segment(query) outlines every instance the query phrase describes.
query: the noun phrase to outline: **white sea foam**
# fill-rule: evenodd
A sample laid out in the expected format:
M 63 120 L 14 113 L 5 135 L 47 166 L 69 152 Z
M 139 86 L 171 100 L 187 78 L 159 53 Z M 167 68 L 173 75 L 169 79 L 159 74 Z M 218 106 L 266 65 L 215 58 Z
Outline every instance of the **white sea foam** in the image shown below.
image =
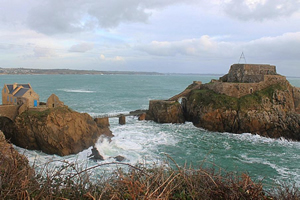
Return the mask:
M 236 139 L 242 141 L 247 141 L 253 143 L 254 145 L 257 144 L 262 144 L 277 145 L 291 147 L 296 148 L 300 150 L 300 142 L 294 141 L 289 140 L 282 137 L 280 138 L 270 138 L 262 136 L 256 134 L 246 133 L 239 134 L 225 133 L 221 133 L 219 134 L 225 135 L 230 138 Z
M 58 89 L 58 90 L 71 93 L 95 93 L 96 91 L 87 90 L 81 89 Z

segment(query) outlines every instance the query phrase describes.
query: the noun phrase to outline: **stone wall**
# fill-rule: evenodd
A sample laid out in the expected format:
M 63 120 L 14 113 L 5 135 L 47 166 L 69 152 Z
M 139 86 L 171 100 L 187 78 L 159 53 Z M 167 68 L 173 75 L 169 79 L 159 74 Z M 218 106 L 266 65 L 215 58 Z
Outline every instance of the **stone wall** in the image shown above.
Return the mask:
M 216 82 L 205 84 L 201 86 L 201 89 L 209 89 L 214 91 L 217 93 L 239 98 L 246 95 L 251 94 L 256 91 L 264 89 L 271 85 L 284 81 L 286 81 L 286 77 L 279 75 L 264 75 L 264 81 L 257 83 L 241 83 L 221 82 Z
M 0 117 L 6 117 L 12 120 L 14 120 L 18 114 L 18 106 L 14 105 L 0 105 Z
M 63 107 L 64 105 L 65 104 L 61 101 L 59 99 L 55 94 L 51 94 L 49 98 L 48 97 L 47 102 L 46 104 L 48 108 Z
M 264 81 L 264 75 L 276 75 L 276 67 L 272 65 L 251 64 L 250 64 L 236 64 L 232 65 L 229 71 L 229 73 L 219 79 L 223 82 L 230 82 L 249 83 L 255 83 L 259 82 Z

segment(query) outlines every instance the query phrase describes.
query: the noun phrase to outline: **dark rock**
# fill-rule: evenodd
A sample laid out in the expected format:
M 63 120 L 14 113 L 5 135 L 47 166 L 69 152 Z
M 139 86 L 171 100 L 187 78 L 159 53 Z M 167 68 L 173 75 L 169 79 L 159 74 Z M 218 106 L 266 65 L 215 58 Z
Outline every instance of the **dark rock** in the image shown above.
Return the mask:
M 119 155 L 113 158 L 115 159 L 115 160 L 119 162 L 123 162 L 121 161 L 125 160 L 125 157 Z
M 100 155 L 100 154 L 96 147 L 94 145 L 91 151 L 92 151 L 92 153 L 89 157 L 89 159 L 95 160 L 95 161 L 99 160 L 103 161 L 104 159 L 102 155 Z

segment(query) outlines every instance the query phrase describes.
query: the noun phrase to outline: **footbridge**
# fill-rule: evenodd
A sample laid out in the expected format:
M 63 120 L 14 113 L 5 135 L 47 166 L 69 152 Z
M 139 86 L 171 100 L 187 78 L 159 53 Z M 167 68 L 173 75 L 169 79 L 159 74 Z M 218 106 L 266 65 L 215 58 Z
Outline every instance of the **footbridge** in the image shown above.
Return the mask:
M 147 110 L 135 110 L 137 111 L 133 111 L 129 113 L 125 113 L 124 115 L 124 113 L 114 114 L 107 114 L 94 116 L 94 119 L 100 118 L 104 119 L 102 118 L 119 118 L 119 123 L 120 125 L 124 125 L 126 122 L 126 116 L 138 116 L 142 115 L 142 114 L 147 112 Z
M 135 110 L 137 111 L 132 111 L 128 113 L 123 113 L 109 114 L 97 115 L 92 118 L 118 118 L 122 116 L 140 116 L 142 114 L 147 112 L 147 110 Z

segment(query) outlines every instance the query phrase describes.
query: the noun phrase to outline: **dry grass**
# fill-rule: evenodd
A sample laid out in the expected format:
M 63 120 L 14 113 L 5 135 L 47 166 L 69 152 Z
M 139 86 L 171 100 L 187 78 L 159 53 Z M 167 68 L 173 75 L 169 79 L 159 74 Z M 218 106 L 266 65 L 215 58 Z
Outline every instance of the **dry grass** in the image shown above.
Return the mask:
M 2 170 L 0 176 L 0 199 L 105 199 L 203 199 L 300 199 L 300 194 L 299 189 L 285 186 L 273 189 L 272 192 L 265 192 L 262 184 L 253 182 L 247 174 L 243 174 L 239 176 L 211 169 L 180 167 L 175 164 L 175 167 L 168 167 L 171 165 L 159 166 L 153 165 L 151 168 L 143 166 L 135 166 L 125 163 L 105 163 L 96 165 L 92 167 L 83 169 L 74 163 L 63 162 L 59 168 L 48 167 L 47 164 L 33 176 L 30 174 L 30 170 L 19 171 L 17 166 L 12 166 L 7 170 Z M 103 167 L 105 165 L 111 165 L 112 168 L 117 166 L 116 170 L 111 175 L 102 177 L 95 180 L 92 174 L 92 169 Z M 120 167 L 126 165 L 126 170 Z M 22 173 L 22 178 L 19 177 Z

